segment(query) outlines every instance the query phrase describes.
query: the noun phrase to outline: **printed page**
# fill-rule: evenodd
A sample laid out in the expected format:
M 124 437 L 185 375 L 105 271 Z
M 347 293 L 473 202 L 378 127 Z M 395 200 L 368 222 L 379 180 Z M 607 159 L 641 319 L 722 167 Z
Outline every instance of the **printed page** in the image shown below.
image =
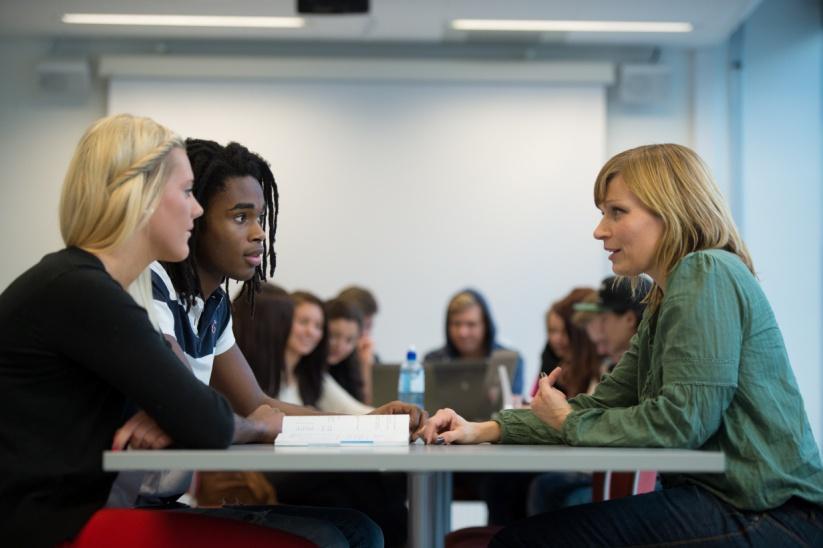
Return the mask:
M 407 445 L 409 441 L 409 415 L 372 415 L 342 416 L 284 416 L 282 431 L 275 440 L 277 446 L 302 446 L 329 445 L 336 446 Z

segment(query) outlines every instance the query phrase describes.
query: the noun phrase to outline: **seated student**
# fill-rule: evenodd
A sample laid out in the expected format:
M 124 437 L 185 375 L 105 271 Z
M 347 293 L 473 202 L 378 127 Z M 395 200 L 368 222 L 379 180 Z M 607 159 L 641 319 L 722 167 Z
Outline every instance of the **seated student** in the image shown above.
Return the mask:
M 229 278 L 244 282 L 244 302 L 250 319 L 256 290 L 265 278 L 265 266 L 273 274 L 276 258 L 273 247 L 278 211 L 278 195 L 274 178 L 266 162 L 237 143 L 222 146 L 212 141 L 189 139 L 186 144 L 194 173 L 193 193 L 205 207 L 205 215 L 195 222 L 189 245 L 192 251 L 187 261 L 152 265 L 153 302 L 149 307 L 154 313 L 166 338 L 184 362 L 189 363 L 196 377 L 226 395 L 236 413 L 248 419 L 238 419 L 234 442 L 271 442 L 279 431 L 282 414 L 265 421 L 259 420 L 257 408 L 275 408 L 288 414 L 308 414 L 317 411 L 270 398 L 260 388 L 233 336 L 228 294 L 220 287 Z M 191 477 L 187 473 L 146 474 L 139 483 L 140 497 L 136 502 L 125 473 L 110 498 L 111 505 L 154 505 L 173 502 L 190 487 Z M 296 522 L 307 520 L 310 511 L 303 512 L 300 520 L 284 514 L 292 510 L 265 508 L 252 516 L 253 510 L 232 510 L 233 516 L 258 520 L 263 517 L 268 525 L 286 519 Z M 323 509 L 326 516 L 347 531 L 349 522 L 361 523 L 365 537 L 374 525 L 348 511 Z M 417 412 L 408 405 L 390 404 L 377 412 Z M 322 535 L 332 534 L 327 527 L 313 526 L 315 542 L 327 542 Z
M 243 353 L 247 358 L 258 383 L 269 396 L 290 404 L 314 407 L 325 413 L 366 414 L 374 409 L 357 401 L 338 384 L 327 371 L 328 338 L 322 300 L 310 293 L 301 290 L 286 295 L 280 288 L 264 285 L 255 302 L 254 317 L 242 293 L 236 298 L 233 309 L 235 336 Z
M 584 329 L 588 337 L 595 346 L 596 353 L 603 358 L 604 363 L 608 360 L 608 349 L 606 343 L 605 334 L 603 330 L 601 314 L 593 310 L 595 305 L 599 299 L 597 292 L 593 292 L 579 302 L 574 305 L 574 313 L 571 320 L 573 325 L 579 328 Z M 601 371 L 605 372 L 605 365 L 601 363 Z
M 166 128 L 147 118 L 118 115 L 97 120 L 81 138 L 65 176 L 60 203 L 60 226 L 66 249 L 49 254 L 10 284 L 0 296 L 0 409 L 4 420 L 0 421 L 0 532 L 8 545 L 52 545 L 72 539 L 105 502 L 115 475 L 101 471 L 102 451 L 121 448 L 130 437 L 133 448 L 153 447 L 155 432 L 117 437 L 127 398 L 136 403 L 182 448 L 225 448 L 231 443 L 234 427 L 230 405 L 221 395 L 195 380 L 154 330 L 144 309 L 136 305 L 125 289 L 155 260 L 182 260 L 188 253 L 188 241 L 193 220 L 203 212 L 191 192 L 192 174 L 181 140 Z
M 585 329 L 576 326 L 572 320 L 574 313 L 574 305 L 583 301 L 588 297 L 597 294 L 592 288 L 575 288 L 562 299 L 552 304 L 546 314 L 547 347 L 551 352 L 544 351 L 543 355 L 556 357 L 556 361 L 542 363 L 541 373 L 550 373 L 557 367 L 562 367 L 563 373 L 558 382 L 559 387 L 570 397 L 583 393 L 590 393 L 600 378 L 600 357 L 594 344 L 589 337 Z M 536 393 L 538 385 L 536 380 L 531 392 L 532 397 Z
M 447 342 L 443 347 L 427 352 L 423 361 L 438 361 L 471 358 L 488 358 L 496 350 L 510 350 L 496 342 L 496 328 L 488 305 L 484 297 L 478 292 L 472 289 L 464 289 L 451 298 L 447 307 L 445 336 Z M 511 388 L 514 396 L 519 400 L 523 385 L 523 358 L 518 354 L 516 368 Z
M 323 304 L 316 296 L 301 290 L 289 295 L 279 288 L 264 284 L 255 302 L 253 318 L 250 313 L 250 306 L 241 293 L 234 302 L 234 326 L 237 343 L 247 357 L 256 379 L 266 393 L 283 401 L 300 405 L 311 405 L 325 412 L 357 414 L 367 413 L 373 409 L 357 401 L 338 385 L 327 371 L 327 340 Z M 302 505 L 351 507 L 363 512 L 376 521 L 383 531 L 387 546 L 399 546 L 405 542 L 406 531 L 405 484 L 402 474 L 380 474 L 322 473 L 312 472 L 266 474 L 276 489 L 278 498 L 282 503 Z
M 546 313 L 547 342 L 541 357 L 541 373 L 551 373 L 555 368 L 562 367 L 564 374 L 558 385 L 570 397 L 593 390 L 600 378 L 600 366 L 602 358 L 587 329 L 576 321 L 574 307 L 583 302 L 597 299 L 597 292 L 592 288 L 580 287 L 572 290 L 564 298 L 553 303 Z M 522 517 L 553 508 L 576 503 L 590 502 L 592 477 L 590 473 L 574 472 L 550 472 L 542 474 L 523 475 L 518 496 L 512 498 L 525 506 Z M 535 382 L 531 391 L 532 398 L 537 393 L 539 377 Z
M 559 510 L 530 518 L 498 533 L 491 546 L 534 546 L 549 541 L 558 545 L 730 543 L 753 545 L 823 545 L 823 467 L 775 316 L 754 275 L 753 264 L 722 197 L 703 162 L 693 151 L 678 144 L 641 146 L 616 155 L 603 166 L 595 181 L 595 204 L 604 214 L 594 233 L 608 251 L 614 273 L 625 276 L 649 275 L 653 281 L 645 315 L 627 353 L 591 395 L 580 395 L 568 401 L 555 387 L 560 369 L 540 381 L 540 389 L 530 409 L 503 411 L 491 421 L 471 424 L 447 409 L 439 411 L 420 432 L 427 442 L 464 443 L 486 442 L 566 444 L 585 446 L 660 447 L 724 451 L 727 471 L 722 474 L 663 474 L 663 491 Z
M 352 285 L 341 290 L 337 298 L 347 302 L 359 309 L 362 316 L 362 329 L 357 345 L 357 359 L 361 368 L 361 377 L 363 381 L 363 402 L 370 405 L 373 403 L 372 375 L 372 367 L 381 362 L 375 351 L 375 345 L 372 335 L 374 320 L 379 310 L 378 303 L 372 292 L 363 287 Z
M 605 372 L 611 372 L 625 353 L 629 348 L 631 339 L 637 331 L 645 309 L 645 300 L 651 288 L 651 282 L 643 277 L 638 277 L 634 288 L 630 279 L 611 276 L 603 280 L 598 291 L 598 298 L 592 303 L 581 302 L 574 305 L 576 311 L 593 313 L 597 315 L 596 321 L 602 334 L 603 348 L 608 359 L 608 364 Z
M 359 308 L 343 299 L 338 298 L 325 302 L 325 312 L 328 334 L 328 353 L 327 360 L 330 374 L 353 398 L 365 403 L 363 373 L 357 351 L 357 345 L 362 333 L 363 319 Z
M 651 285 L 645 278 L 640 277 L 634 290 L 630 279 L 611 276 L 603 280 L 598 291 L 592 292 L 591 296 L 573 304 L 572 324 L 584 330 L 598 349 L 597 354 L 606 357 L 602 363 L 595 385 L 603 374 L 610 373 L 622 356 L 628 350 L 631 337 L 635 334 L 645 307 L 644 299 L 647 295 Z M 592 501 L 592 475 L 587 473 L 553 473 L 540 474 L 530 485 L 528 506 L 530 515 Z

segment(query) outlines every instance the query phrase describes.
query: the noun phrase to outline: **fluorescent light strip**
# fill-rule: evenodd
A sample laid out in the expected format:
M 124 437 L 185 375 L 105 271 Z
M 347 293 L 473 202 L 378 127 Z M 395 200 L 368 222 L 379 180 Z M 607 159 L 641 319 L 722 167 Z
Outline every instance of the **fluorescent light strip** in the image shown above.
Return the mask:
M 678 33 L 691 32 L 693 28 L 692 24 L 687 22 L 604 21 L 523 20 L 457 19 L 452 21 L 451 26 L 456 30 L 494 31 L 569 32 L 640 32 L 663 33 Z
M 70 24 L 105 25 L 157 26 L 198 27 L 272 28 L 299 28 L 305 25 L 304 19 L 297 17 L 219 16 L 179 15 L 112 14 L 77 13 L 68 13 L 63 15 L 62 22 Z

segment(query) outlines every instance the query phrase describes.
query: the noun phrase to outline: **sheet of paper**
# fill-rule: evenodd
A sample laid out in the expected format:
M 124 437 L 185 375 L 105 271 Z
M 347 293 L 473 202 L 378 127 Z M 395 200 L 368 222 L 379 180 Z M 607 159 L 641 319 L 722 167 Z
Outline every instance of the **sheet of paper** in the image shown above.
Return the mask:
M 331 445 L 335 446 L 408 445 L 410 415 L 369 415 L 347 416 L 284 416 L 282 431 L 275 440 L 277 446 L 290 446 Z

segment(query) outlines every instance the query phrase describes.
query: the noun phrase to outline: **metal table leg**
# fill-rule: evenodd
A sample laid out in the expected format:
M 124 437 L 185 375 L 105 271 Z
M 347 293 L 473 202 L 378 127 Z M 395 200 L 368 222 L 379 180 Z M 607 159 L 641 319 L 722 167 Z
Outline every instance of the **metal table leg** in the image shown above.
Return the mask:
M 451 504 L 452 498 L 452 481 L 451 472 L 410 472 L 408 476 L 409 510 L 408 524 L 409 540 L 408 546 L 412 548 L 443 548 L 445 535 L 450 531 Z

